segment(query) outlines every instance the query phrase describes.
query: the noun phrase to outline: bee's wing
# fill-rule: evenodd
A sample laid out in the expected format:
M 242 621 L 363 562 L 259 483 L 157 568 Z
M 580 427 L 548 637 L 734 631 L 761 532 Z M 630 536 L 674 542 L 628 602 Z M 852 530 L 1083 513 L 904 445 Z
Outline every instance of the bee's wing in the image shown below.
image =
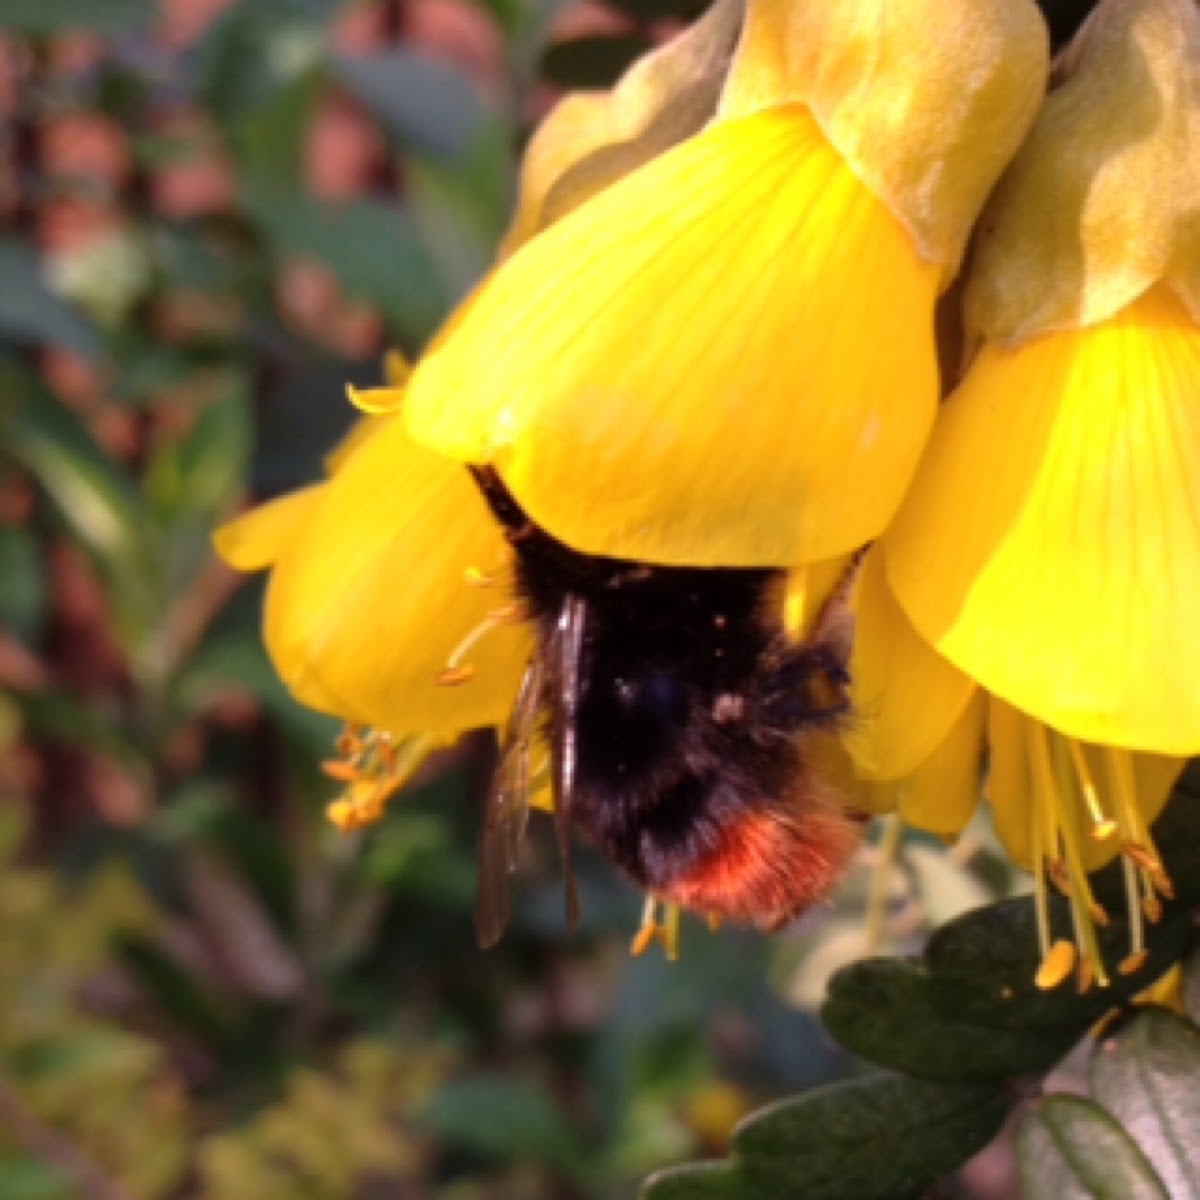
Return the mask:
M 536 656 L 526 669 L 501 750 L 501 759 L 486 797 L 479 846 L 477 885 L 474 920 L 478 945 L 487 949 L 498 942 L 508 923 L 511 912 L 508 877 L 515 868 L 528 818 L 530 786 L 530 750 L 542 687 L 543 667 Z
M 580 665 L 585 635 L 587 607 L 583 597 L 568 593 L 562 606 L 553 640 L 552 656 L 553 664 L 550 701 L 553 707 L 552 776 L 557 837 L 564 874 L 565 904 L 568 928 L 575 930 L 579 919 L 579 903 L 570 850 L 570 823 L 574 797 L 577 762 L 577 728 L 580 691 Z

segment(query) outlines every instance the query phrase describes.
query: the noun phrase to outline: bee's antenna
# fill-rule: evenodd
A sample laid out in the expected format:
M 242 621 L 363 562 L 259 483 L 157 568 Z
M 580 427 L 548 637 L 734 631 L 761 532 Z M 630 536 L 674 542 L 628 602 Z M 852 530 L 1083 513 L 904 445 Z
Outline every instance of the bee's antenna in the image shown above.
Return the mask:
M 574 593 L 568 593 L 562 604 L 555 633 L 553 652 L 557 658 L 556 669 L 557 696 L 553 699 L 558 708 L 556 719 L 557 736 L 552 739 L 554 801 L 557 836 L 564 872 L 567 925 L 573 930 L 577 926 L 579 918 L 578 892 L 571 866 L 570 825 L 577 761 L 577 727 L 580 665 L 587 613 L 586 600 Z

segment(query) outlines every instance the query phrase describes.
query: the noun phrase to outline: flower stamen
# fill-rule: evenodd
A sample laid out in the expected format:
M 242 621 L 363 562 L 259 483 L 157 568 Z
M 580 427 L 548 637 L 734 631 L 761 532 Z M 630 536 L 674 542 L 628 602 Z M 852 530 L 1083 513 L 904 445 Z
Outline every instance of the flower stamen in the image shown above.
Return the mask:
M 327 806 L 327 818 L 343 833 L 349 833 L 380 820 L 391 796 L 409 781 L 420 765 L 437 744 L 437 738 L 427 735 L 397 741 L 389 732 L 373 730 L 365 731 L 350 727 L 337 741 L 339 753 L 344 745 L 350 752 L 343 760 L 333 760 L 323 764 L 324 773 L 349 784 L 342 795 Z
M 1106 840 L 1119 830 L 1119 823 L 1114 819 L 1106 817 L 1100 802 L 1095 782 L 1080 744 L 1074 738 L 1065 738 L 1072 760 L 1078 782 L 1092 821 L 1091 836 L 1097 840 Z
M 440 686 L 456 686 L 470 681 L 475 676 L 475 668 L 464 661 L 472 649 L 485 637 L 497 628 L 521 619 L 523 615 L 519 605 L 511 603 L 492 610 L 465 636 L 449 655 L 443 668 L 436 677 L 436 683 Z
M 794 641 L 799 639 L 803 633 L 808 612 L 809 570 L 803 566 L 790 570 L 787 576 L 784 600 L 784 630 L 789 639 Z
M 654 895 L 648 894 L 645 899 L 640 926 L 630 944 L 630 954 L 638 958 L 656 941 L 660 944 L 668 961 L 676 961 L 678 956 L 680 910 L 678 905 L 663 903 L 663 921 L 658 920 L 658 909 L 660 902 Z

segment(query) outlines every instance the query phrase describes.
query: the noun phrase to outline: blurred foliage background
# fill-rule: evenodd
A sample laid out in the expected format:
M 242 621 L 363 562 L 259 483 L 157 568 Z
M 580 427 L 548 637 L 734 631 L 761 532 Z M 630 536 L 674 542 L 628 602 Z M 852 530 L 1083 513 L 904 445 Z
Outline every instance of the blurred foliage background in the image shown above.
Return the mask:
M 337 728 L 290 702 L 265 659 L 258 630 L 261 592 L 214 561 L 209 531 L 240 506 L 309 481 L 350 416 L 344 383 L 373 384 L 387 346 L 414 351 L 486 265 L 506 221 L 522 139 L 563 86 L 600 86 L 703 7 L 699 0 L 378 0 L 2 0 L 0 25 L 0 1200 L 332 1200 L 345 1197 L 576 1198 L 631 1196 L 650 1169 L 724 1151 L 732 1124 L 752 1107 L 852 1069 L 812 1015 L 830 970 L 870 949 L 913 948 L 930 924 L 1009 890 L 985 832 L 971 833 L 952 857 L 888 828 L 863 854 L 834 909 L 814 914 L 777 939 L 687 925 L 680 963 L 627 957 L 640 899 L 604 864 L 583 855 L 584 929 L 567 939 L 551 841 L 537 828 L 513 928 L 498 951 L 477 951 L 470 924 L 479 789 L 495 750 L 483 736 L 435 762 L 376 830 L 343 838 L 322 817 L 332 789 L 318 770 Z M 978 1198 L 1013 1195 L 1010 1161 L 1001 1150 L 976 1161 L 953 1187 Z M 894 849 L 897 869 L 872 878 L 871 863 Z

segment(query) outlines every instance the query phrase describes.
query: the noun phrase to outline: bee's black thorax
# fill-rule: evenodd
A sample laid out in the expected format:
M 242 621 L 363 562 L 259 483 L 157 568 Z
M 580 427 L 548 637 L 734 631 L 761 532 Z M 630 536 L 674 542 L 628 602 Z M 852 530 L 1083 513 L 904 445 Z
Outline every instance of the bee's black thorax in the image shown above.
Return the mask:
M 579 553 L 562 544 L 528 519 L 492 470 L 476 470 L 477 481 L 515 550 L 517 588 L 539 629 L 541 645 L 549 644 L 565 596 L 578 595 L 586 605 L 586 627 L 579 670 L 580 692 L 575 722 L 578 762 L 572 819 L 643 886 L 653 891 L 690 868 L 718 845 L 726 827 L 751 809 L 782 805 L 801 771 L 800 742 L 804 733 L 833 724 L 844 710 L 845 666 L 832 646 L 793 644 L 784 634 L 778 600 L 783 573 L 772 570 L 664 567 Z M 546 689 L 558 686 L 553 672 L 547 672 Z M 551 720 L 548 737 L 560 737 Z

